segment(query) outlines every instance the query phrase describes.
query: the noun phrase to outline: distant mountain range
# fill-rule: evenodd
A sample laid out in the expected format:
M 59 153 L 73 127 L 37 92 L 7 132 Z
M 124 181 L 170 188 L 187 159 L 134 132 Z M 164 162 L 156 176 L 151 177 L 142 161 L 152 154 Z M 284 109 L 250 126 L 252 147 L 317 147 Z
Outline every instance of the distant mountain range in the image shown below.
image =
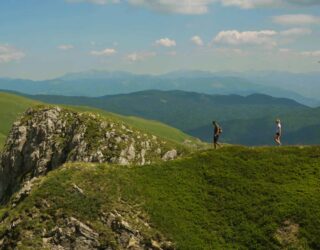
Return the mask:
M 113 72 L 103 71 L 89 71 L 80 73 L 72 73 L 56 79 L 41 81 L 36 81 L 17 79 L 0 78 L 0 89 L 16 91 L 28 94 L 62 95 L 67 96 L 82 96 L 95 97 L 106 95 L 126 94 L 139 91 L 151 90 L 149 89 L 166 91 L 173 90 L 178 90 L 208 94 L 219 94 L 226 95 L 233 94 L 245 96 L 258 93 L 269 95 L 276 97 L 283 97 L 293 99 L 308 106 L 320 106 L 320 73 L 299 74 L 295 74 L 283 72 L 246 72 L 242 73 L 228 72 L 215 73 L 202 71 L 177 71 L 166 74 L 156 76 L 152 75 L 138 75 L 120 71 Z
M 275 130 L 275 126 L 274 122 L 276 118 L 281 118 L 284 128 L 284 144 L 320 144 L 320 108 L 311 108 L 289 99 L 272 97 L 267 95 L 255 94 L 245 97 L 238 95 L 213 95 L 201 94 L 193 92 L 177 91 L 167 91 L 151 90 L 127 94 L 103 96 L 104 97 L 79 97 L 44 95 L 28 95 L 27 97 L 49 103 L 90 106 L 125 115 L 137 116 L 160 121 L 180 129 L 189 134 L 206 141 L 210 141 L 212 137 L 212 129 L 211 124 L 212 120 L 217 120 L 223 127 L 224 132 L 222 137 L 223 141 L 234 144 L 255 145 L 269 145 L 273 143 L 272 138 Z

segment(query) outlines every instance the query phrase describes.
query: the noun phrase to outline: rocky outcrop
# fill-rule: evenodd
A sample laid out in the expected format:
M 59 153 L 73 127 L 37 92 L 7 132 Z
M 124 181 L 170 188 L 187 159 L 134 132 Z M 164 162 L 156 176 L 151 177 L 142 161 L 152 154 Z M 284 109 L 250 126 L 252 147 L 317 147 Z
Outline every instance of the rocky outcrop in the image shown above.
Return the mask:
M 99 241 L 99 234 L 91 228 L 74 217 L 71 217 L 64 220 L 64 225 L 61 227 L 57 226 L 53 228 L 50 232 L 43 232 L 43 238 L 42 236 L 43 243 L 43 247 L 46 249 L 58 250 L 61 249 L 77 249 L 81 250 L 92 249 L 101 249 L 101 245 Z
M 124 165 L 131 164 L 137 164 L 142 165 L 161 160 L 170 160 L 176 158 L 179 154 L 173 145 L 156 137 L 131 128 L 119 121 L 103 119 L 97 115 L 86 113 L 79 113 L 57 107 L 40 107 L 42 108 L 29 109 L 20 120 L 14 124 L 6 143 L 0 162 L 0 200 L 3 201 L 7 198 L 21 186 L 21 183 L 25 183 L 35 177 L 43 175 L 67 162 L 105 162 Z
M 0 249 L 26 249 L 22 242 L 29 241 L 33 239 L 37 239 L 37 244 L 34 244 L 32 249 L 72 250 L 116 250 L 120 249 L 139 250 L 174 250 L 175 246 L 172 242 L 167 240 L 156 230 L 152 228 L 142 215 L 133 209 L 121 213 L 116 210 L 107 213 L 101 212 L 100 218 L 94 223 L 84 222 L 77 218 L 57 212 L 53 217 L 49 215 L 45 215 L 41 213 L 43 207 L 51 206 L 43 200 L 42 205 L 39 205 L 31 211 L 27 213 L 23 212 L 17 217 L 12 219 L 8 218 L 4 218 L 0 223 L 8 225 L 4 232 L 0 234 Z M 26 225 L 31 221 L 42 224 L 42 232 L 37 232 L 31 227 Z M 98 230 L 90 224 L 99 225 Z

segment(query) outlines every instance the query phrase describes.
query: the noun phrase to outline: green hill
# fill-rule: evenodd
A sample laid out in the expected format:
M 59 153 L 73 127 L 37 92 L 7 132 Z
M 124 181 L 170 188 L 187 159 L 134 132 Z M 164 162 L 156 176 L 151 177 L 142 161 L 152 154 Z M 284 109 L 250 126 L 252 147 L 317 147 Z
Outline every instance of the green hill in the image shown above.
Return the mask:
M 88 107 L 79 107 L 73 106 L 72 109 L 79 111 L 88 112 L 92 112 L 99 113 L 100 115 L 123 121 L 132 126 L 138 129 L 143 130 L 166 139 L 181 143 L 185 141 L 190 141 L 195 143 L 199 143 L 194 138 L 190 136 L 185 134 L 179 130 L 159 122 L 140 118 L 131 116 L 124 116 Z M 30 107 L 41 104 L 40 102 L 36 101 L 23 97 L 17 95 L 4 92 L 0 92 L 0 116 L 1 120 L 0 127 L 0 148 L 2 147 L 6 137 L 13 123 L 24 111 Z
M 217 119 L 221 121 L 235 119 L 250 119 L 264 117 L 265 115 L 280 114 L 286 113 L 292 109 L 299 110 L 307 110 L 308 108 L 294 101 L 287 99 L 274 98 L 270 96 L 260 95 L 255 95 L 244 97 L 237 95 L 208 95 L 191 92 L 175 91 L 163 91 L 151 90 L 128 94 L 98 97 L 97 98 L 83 97 L 56 96 L 38 95 L 27 97 L 45 102 L 57 104 L 81 105 L 94 107 L 125 115 L 131 115 L 158 120 L 185 131 L 195 128 L 208 123 L 213 119 Z
M 20 115 L 29 107 L 39 104 L 40 103 L 33 100 L 25 98 L 19 96 L 6 93 L 0 92 L 0 120 L 1 118 L 0 127 L 0 148 L 2 147 L 6 137 L 13 123 L 17 118 Z
M 217 120 L 224 126 L 222 140 L 228 143 L 247 145 L 269 145 L 273 143 L 274 127 L 274 120 L 279 117 L 283 121 L 284 131 L 284 144 L 320 144 L 320 137 L 314 137 L 311 135 L 317 135 L 320 124 L 320 109 L 312 108 L 302 105 L 292 100 L 283 98 L 275 98 L 270 96 L 258 94 L 252 95 L 245 97 L 237 95 L 208 95 L 190 92 L 176 91 L 159 91 L 153 90 L 121 95 L 107 96 L 95 98 L 83 97 L 48 96 L 42 95 L 29 97 L 42 101 L 52 103 L 75 105 L 82 105 L 94 107 L 125 115 L 132 115 L 160 121 L 177 128 L 204 141 L 211 141 L 212 137 L 212 133 L 211 120 Z M 300 131 L 308 132 L 308 136 L 301 136 Z
M 102 164 L 72 163 L 52 172 L 38 180 L 29 197 L 13 208 L 9 206 L 2 209 L 2 213 L 0 236 L 4 243 L 14 248 L 19 241 L 18 249 L 41 249 L 49 237 L 61 239 L 65 232 L 66 220 L 70 222 L 69 218 L 75 218 L 80 220 L 93 230 L 101 246 L 121 247 L 116 240 L 118 231 L 104 223 L 104 215 L 112 212 L 120 214 L 119 221 L 125 218 L 127 227 L 138 228 L 144 237 L 149 239 L 168 239 L 174 243 L 177 248 L 185 250 L 216 249 L 320 249 L 320 196 L 319 192 L 320 162 L 320 147 L 249 148 L 239 147 L 231 147 L 215 151 L 198 152 L 184 159 L 141 167 L 120 167 Z

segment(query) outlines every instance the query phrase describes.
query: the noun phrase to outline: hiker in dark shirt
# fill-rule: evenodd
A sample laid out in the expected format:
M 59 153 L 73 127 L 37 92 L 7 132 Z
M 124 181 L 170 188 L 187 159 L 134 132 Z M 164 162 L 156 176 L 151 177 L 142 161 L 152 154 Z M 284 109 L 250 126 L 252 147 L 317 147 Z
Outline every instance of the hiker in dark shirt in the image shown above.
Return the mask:
M 220 147 L 222 146 L 218 143 L 220 135 L 221 135 L 222 131 L 222 129 L 216 121 L 213 121 L 212 123 L 214 130 L 213 140 L 213 144 L 215 149 L 216 149 L 218 145 Z

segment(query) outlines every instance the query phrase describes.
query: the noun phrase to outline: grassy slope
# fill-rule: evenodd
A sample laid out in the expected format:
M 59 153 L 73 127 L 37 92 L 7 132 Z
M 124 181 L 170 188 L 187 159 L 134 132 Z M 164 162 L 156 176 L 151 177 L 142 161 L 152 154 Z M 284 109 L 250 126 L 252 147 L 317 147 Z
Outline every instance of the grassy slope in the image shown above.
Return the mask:
M 166 125 L 159 122 L 147 120 L 135 117 L 131 117 L 123 116 L 103 111 L 96 109 L 85 107 L 72 107 L 72 109 L 79 111 L 88 111 L 98 113 L 105 116 L 119 120 L 121 120 L 134 127 L 139 129 L 164 138 L 170 140 L 177 142 L 182 142 L 186 140 L 194 140 L 193 138 L 185 134 L 179 130 Z M 0 148 L 2 147 L 6 137 L 13 123 L 27 108 L 40 104 L 40 102 L 35 101 L 25 98 L 11 94 L 0 92 L 0 116 L 1 120 L 0 127 Z
M 200 152 L 186 158 L 171 162 L 142 167 L 115 167 L 104 165 L 85 164 L 79 163 L 68 165 L 61 169 L 50 173 L 33 193 L 15 209 L 9 213 L 11 218 L 31 209 L 38 202 L 45 199 L 53 206 L 42 212 L 43 216 L 60 210 L 69 215 L 91 221 L 91 225 L 99 231 L 98 215 L 101 210 L 111 210 L 118 206 L 120 200 L 148 213 L 152 224 L 163 233 L 175 241 L 179 249 L 280 249 L 280 244 L 275 239 L 275 232 L 286 219 L 300 225 L 299 238 L 290 249 L 320 249 L 320 186 L 319 182 L 320 172 L 320 147 L 290 148 L 253 148 L 231 147 L 220 150 Z M 30 223 L 22 224 L 15 230 L 39 230 L 44 225 L 35 219 Z M 73 193 L 71 187 L 74 182 L 84 190 L 86 197 Z M 40 240 L 30 240 L 31 246 Z
M 1 92 L 0 93 L 0 120 L 1 118 L 0 127 L 0 148 L 2 147 L 6 137 L 12 125 L 12 124 L 17 118 L 20 115 L 29 107 L 40 103 L 38 102 L 18 96 Z
M 181 143 L 187 140 L 194 141 L 192 142 L 199 141 L 194 138 L 184 133 L 178 129 L 172 127 L 163 123 L 153 120 L 147 120 L 142 118 L 131 116 L 125 116 L 112 113 L 89 107 L 71 106 L 64 106 L 70 108 L 76 111 L 80 111 L 97 113 L 101 115 L 124 121 L 126 123 L 140 130 L 145 131 L 154 135 L 159 136 L 165 139 Z

